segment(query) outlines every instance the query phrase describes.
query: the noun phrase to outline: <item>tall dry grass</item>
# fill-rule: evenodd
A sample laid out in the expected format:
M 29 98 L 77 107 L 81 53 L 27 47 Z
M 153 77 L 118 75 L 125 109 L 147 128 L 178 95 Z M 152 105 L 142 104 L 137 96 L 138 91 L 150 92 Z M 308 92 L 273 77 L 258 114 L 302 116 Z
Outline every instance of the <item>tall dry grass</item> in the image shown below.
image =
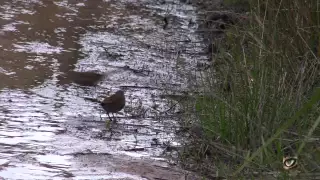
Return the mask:
M 225 176 L 231 175 L 253 175 L 269 173 L 274 174 L 281 172 L 286 175 L 292 171 L 283 171 L 281 159 L 285 156 L 298 156 L 298 166 L 292 170 L 299 173 L 295 175 L 309 173 L 315 175 L 320 169 L 320 71 L 320 0 L 259 0 L 257 1 L 248 1 L 250 12 L 246 13 L 247 19 L 245 23 L 233 25 L 225 31 L 224 43 L 220 45 L 219 51 L 214 57 L 212 67 L 202 74 L 201 82 L 203 94 L 199 95 L 195 103 L 196 114 L 199 120 L 195 124 L 200 124 L 203 134 L 192 139 L 194 146 L 190 145 L 185 153 L 181 155 L 182 159 L 194 159 L 197 165 L 193 166 L 207 173 Z M 202 167 L 203 163 L 208 164 Z

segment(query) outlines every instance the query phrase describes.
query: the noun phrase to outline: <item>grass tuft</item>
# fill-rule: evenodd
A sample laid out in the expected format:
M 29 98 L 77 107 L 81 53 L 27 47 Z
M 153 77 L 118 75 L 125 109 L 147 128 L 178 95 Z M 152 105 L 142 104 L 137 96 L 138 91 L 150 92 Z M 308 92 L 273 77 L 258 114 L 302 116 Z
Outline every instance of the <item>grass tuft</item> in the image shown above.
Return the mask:
M 298 156 L 299 164 L 295 169 L 299 174 L 316 173 L 320 166 L 320 134 L 319 122 L 320 116 L 320 30 L 320 0 L 311 1 L 299 0 L 260 0 L 258 1 L 246 1 L 248 12 L 243 16 L 245 20 L 240 23 L 232 24 L 225 32 L 217 53 L 212 58 L 213 65 L 201 75 L 202 94 L 198 95 L 194 105 L 197 118 L 196 125 L 200 125 L 204 135 L 196 138 L 192 139 L 193 145 L 189 145 L 183 156 L 196 159 L 198 166 L 202 173 L 226 176 L 233 175 L 254 176 L 269 173 L 273 174 L 282 173 L 286 174 L 292 171 L 283 171 L 282 164 L 282 158 L 286 156 Z M 231 5 L 240 2 L 228 0 L 227 5 Z M 202 149 L 198 153 L 195 149 Z M 202 166 L 201 163 L 210 168 Z

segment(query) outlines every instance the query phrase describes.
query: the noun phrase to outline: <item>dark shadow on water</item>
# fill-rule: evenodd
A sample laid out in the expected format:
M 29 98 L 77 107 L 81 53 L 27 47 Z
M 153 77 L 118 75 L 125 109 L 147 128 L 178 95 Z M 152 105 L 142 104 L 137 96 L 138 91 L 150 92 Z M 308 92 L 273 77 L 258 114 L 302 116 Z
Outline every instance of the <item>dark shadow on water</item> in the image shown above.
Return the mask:
M 1 57 L 0 66 L 4 69 L 5 73 L 0 73 L 1 83 L 0 88 L 8 87 L 26 89 L 39 85 L 47 79 L 49 79 L 56 73 L 69 74 L 68 72 L 74 69 L 74 64 L 86 55 L 80 52 L 81 46 L 79 42 L 80 37 L 89 30 L 99 31 L 99 28 L 93 28 L 94 25 L 99 27 L 99 19 L 104 12 L 103 9 L 108 9 L 108 3 L 105 3 L 101 0 L 95 0 L 93 1 L 85 1 L 84 5 L 79 7 L 76 14 L 72 10 L 62 6 L 57 5 L 58 1 L 41 1 L 41 3 L 23 3 L 25 8 L 32 13 L 19 13 L 19 9 L 12 11 L 17 11 L 17 15 L 14 19 L 8 20 L 0 19 L 0 24 L 16 23 L 16 30 L 12 31 L 4 31 L 0 36 L 2 48 L 0 50 Z M 0 3 L 13 7 L 18 6 L 10 1 L 3 1 Z M 61 79 L 61 84 L 69 83 L 73 81 L 65 81 Z M 72 2 L 69 2 L 68 6 L 72 6 Z M 73 2 L 75 5 L 77 2 Z M 70 76 L 72 79 L 74 76 Z

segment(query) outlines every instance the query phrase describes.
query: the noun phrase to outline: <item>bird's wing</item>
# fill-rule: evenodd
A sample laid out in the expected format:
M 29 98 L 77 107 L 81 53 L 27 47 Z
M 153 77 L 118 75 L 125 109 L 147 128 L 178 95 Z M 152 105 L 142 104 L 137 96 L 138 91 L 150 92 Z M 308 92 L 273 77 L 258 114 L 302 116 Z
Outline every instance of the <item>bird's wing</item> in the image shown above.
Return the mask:
M 110 98 L 105 98 L 103 101 L 104 104 L 109 104 L 113 102 L 114 101 Z

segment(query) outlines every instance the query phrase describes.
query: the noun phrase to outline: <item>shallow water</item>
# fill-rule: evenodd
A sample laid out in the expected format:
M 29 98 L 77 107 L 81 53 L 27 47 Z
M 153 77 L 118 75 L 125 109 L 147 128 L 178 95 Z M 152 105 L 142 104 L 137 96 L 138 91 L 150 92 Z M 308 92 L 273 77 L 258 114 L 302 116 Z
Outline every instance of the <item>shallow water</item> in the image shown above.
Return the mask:
M 195 8 L 179 1 L 115 0 L 70 0 L 58 1 L 36 0 L 25 1 L 21 0 L 5 0 L 0 2 L 0 45 L 1 49 L 0 74 L 0 177 L 7 179 L 152 179 L 160 178 L 173 179 L 184 178 L 187 172 L 168 164 L 163 155 L 167 145 L 175 146 L 180 144 L 175 137 L 175 131 L 179 128 L 173 115 L 179 110 L 176 103 L 159 95 L 188 91 L 192 87 L 198 63 L 206 60 L 206 56 L 198 53 L 203 51 L 201 40 L 195 32 L 197 27 L 194 23 L 196 17 Z M 100 105 L 87 100 L 85 98 L 102 98 L 113 93 L 119 89 L 124 89 L 127 100 L 125 109 L 117 114 L 118 123 L 112 125 L 112 131 L 106 130 L 105 121 L 107 117 Z M 94 71 L 103 75 L 94 87 L 82 86 L 74 82 L 69 71 L 90 72 Z M 169 18 L 169 26 L 164 28 L 164 16 Z

